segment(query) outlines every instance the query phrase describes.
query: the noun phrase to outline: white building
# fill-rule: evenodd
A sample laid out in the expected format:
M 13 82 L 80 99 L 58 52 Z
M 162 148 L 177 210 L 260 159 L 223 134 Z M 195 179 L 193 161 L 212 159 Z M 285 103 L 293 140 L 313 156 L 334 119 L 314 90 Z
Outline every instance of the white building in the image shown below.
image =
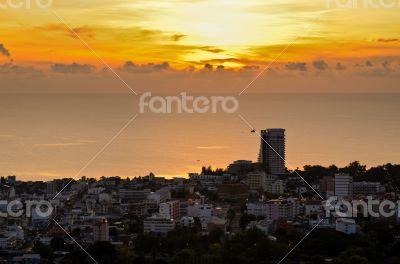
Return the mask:
M 171 199 L 171 192 L 169 187 L 165 187 L 160 189 L 155 192 L 151 192 L 147 197 L 147 199 L 156 201 L 158 205 L 159 204 L 165 202 L 170 199 Z
M 335 180 L 335 196 L 336 196 L 340 199 L 341 199 L 345 197 L 349 197 L 353 196 L 353 177 L 348 174 L 336 174 L 335 177 L 334 182 Z
M 355 222 L 354 219 L 346 218 L 338 218 L 336 221 L 336 231 L 341 232 L 347 234 L 355 234 L 357 231 L 357 227 Z
M 261 202 L 257 202 L 259 203 L 248 203 L 247 206 L 247 214 L 253 215 L 259 217 L 259 216 L 264 217 L 268 216 L 267 215 L 267 203 Z
M 211 218 L 213 215 L 213 209 L 212 205 L 206 204 L 195 204 L 193 205 L 189 205 L 188 208 L 188 216 L 194 217 L 197 218 Z
M 144 221 L 143 226 L 144 224 L 144 233 L 166 234 L 171 231 L 175 228 L 175 226 L 174 222 L 170 219 L 166 219 L 160 216 L 154 215 L 150 217 L 147 217 Z
M 170 187 L 164 187 L 160 189 L 155 192 L 160 198 L 160 202 L 164 202 L 170 199 L 171 199 L 171 192 Z
M 179 220 L 180 216 L 180 201 L 178 200 L 173 200 L 175 201 L 164 202 L 166 203 L 161 203 L 159 209 L 159 215 L 165 218 L 175 220 Z
M 294 217 L 298 215 L 299 210 L 299 206 L 297 202 L 298 201 L 280 200 L 272 200 L 267 203 L 267 212 L 266 219 L 269 220 L 273 220 L 271 221 L 282 219 L 289 219 Z
M 298 215 L 300 206 L 297 199 L 279 199 L 275 200 L 271 200 L 265 203 L 260 202 L 258 203 L 247 203 L 247 213 L 257 216 L 262 216 L 271 221 L 282 219 L 289 219 L 294 217 Z

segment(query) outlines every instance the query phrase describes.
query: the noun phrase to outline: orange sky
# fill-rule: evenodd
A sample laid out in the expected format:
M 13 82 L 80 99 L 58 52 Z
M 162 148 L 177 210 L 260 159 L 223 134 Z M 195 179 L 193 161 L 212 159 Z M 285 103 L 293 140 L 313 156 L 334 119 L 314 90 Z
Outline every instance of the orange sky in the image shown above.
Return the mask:
M 175 69 L 183 69 L 190 65 L 200 68 L 207 62 L 218 60 L 221 65 L 236 69 L 248 65 L 264 65 L 271 61 L 291 42 L 290 48 L 278 59 L 279 62 L 298 61 L 311 61 L 316 59 L 333 60 L 355 60 L 360 58 L 389 57 L 398 57 L 399 49 L 399 8 L 386 9 L 358 8 L 347 10 L 332 6 L 328 7 L 326 1 L 304 0 L 300 1 L 288 0 L 284 1 L 278 0 L 269 1 L 257 0 L 238 1 L 210 0 L 184 1 L 121 0 L 115 1 L 102 0 L 82 1 L 60 0 L 53 3 L 49 9 L 41 9 L 37 7 L 1 10 L 3 18 L 0 23 L 0 41 L 10 52 L 15 64 L 34 67 L 46 70 L 55 63 L 69 64 L 75 62 L 81 64 L 91 64 L 100 69 L 104 66 L 74 35 L 67 25 L 92 47 L 107 63 L 117 68 L 127 61 L 138 63 L 158 63 L 166 61 Z M 1 58 L 2 63 L 6 63 L 8 58 Z

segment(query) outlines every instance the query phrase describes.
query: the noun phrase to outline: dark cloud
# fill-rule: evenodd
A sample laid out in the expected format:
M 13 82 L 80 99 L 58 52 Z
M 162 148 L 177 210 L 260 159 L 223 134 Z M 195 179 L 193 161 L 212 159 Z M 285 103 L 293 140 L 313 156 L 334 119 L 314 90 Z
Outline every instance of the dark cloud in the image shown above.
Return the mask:
M 203 69 L 207 71 L 213 71 L 213 66 L 210 64 L 205 64 Z
M 286 67 L 287 70 L 296 71 L 307 71 L 307 63 L 301 62 L 290 62 L 288 63 L 287 63 L 285 67 Z
M 199 62 L 203 64 L 206 63 L 214 64 L 219 63 L 217 64 L 229 62 L 238 63 L 242 63 L 242 61 L 240 59 L 236 58 L 225 58 L 223 59 L 212 59 L 206 60 L 202 60 Z M 195 63 L 194 60 L 193 63 Z
M 216 69 L 220 71 L 224 70 L 226 68 L 222 65 L 218 65 Z
M 212 53 L 220 53 L 225 51 L 225 50 L 209 46 L 203 46 L 205 47 L 201 47 L 198 49 Z
M 390 71 L 391 71 L 390 64 L 390 62 L 386 61 L 385 60 L 382 64 L 382 66 L 385 70 Z
M 0 43 L 0 54 L 6 57 L 11 57 L 11 55 L 9 51 L 4 45 Z
M 127 61 L 122 67 L 122 69 L 128 72 L 133 73 L 148 73 L 161 71 L 166 70 L 170 70 L 171 68 L 168 62 L 156 63 L 140 64 L 136 64 L 131 61 Z
M 392 74 L 396 72 L 396 61 L 391 61 L 390 59 L 388 60 L 377 61 L 373 62 L 369 60 L 365 62 L 361 63 L 355 65 L 355 67 L 358 71 L 357 70 L 357 74 L 360 74 L 364 76 L 371 76 L 378 77 L 387 76 Z
M 328 69 L 329 67 L 327 63 L 323 60 L 319 60 L 317 61 L 313 61 L 312 63 L 314 67 L 315 68 L 321 71 L 324 71 Z
M 42 72 L 41 71 L 36 69 L 33 67 L 27 67 L 16 65 L 12 63 L 6 63 L 4 64 L 0 64 L 0 74 L 37 74 L 35 75 L 42 74 Z
M 260 65 L 269 63 L 271 62 L 260 60 L 250 60 L 252 59 L 237 57 L 239 58 L 232 57 L 228 57 L 230 58 L 217 58 L 205 60 L 197 61 L 187 61 L 188 63 L 195 64 L 203 65 L 208 63 L 209 64 L 215 65 L 217 64 L 232 63 L 246 65 Z
M 347 67 L 346 66 L 339 62 L 339 63 L 336 64 L 336 70 L 338 71 L 342 71 L 347 69 Z
M 80 27 L 76 27 L 72 29 L 73 31 L 74 32 L 69 31 L 68 30 L 67 35 L 73 38 L 78 38 L 77 35 L 80 36 L 85 36 L 90 38 L 94 38 L 96 35 L 94 29 L 91 28 L 87 26 L 82 26 Z
M 180 34 L 175 34 L 173 35 L 169 38 L 173 41 L 177 41 L 175 42 L 179 41 L 187 36 L 188 35 Z
M 243 66 L 242 69 L 242 70 L 249 71 L 256 71 L 260 69 L 260 67 L 255 65 L 245 65 L 247 66 Z
M 378 42 L 384 42 L 388 43 L 393 42 L 400 42 L 400 39 L 395 38 L 387 39 L 382 38 L 378 39 Z
M 194 66 L 190 65 L 186 67 L 183 71 L 186 72 L 191 73 L 195 72 L 196 68 Z
M 109 34 L 111 38 L 122 40 L 136 41 L 140 42 L 145 41 L 170 41 L 177 42 L 183 39 L 186 35 L 178 33 L 173 34 L 159 30 L 151 30 L 139 27 L 130 27 L 122 29 L 118 29 L 111 27 L 104 27 L 96 25 L 95 26 L 91 25 L 90 26 L 86 25 L 78 26 L 71 28 L 66 27 L 63 23 L 56 24 L 48 24 L 40 26 L 35 27 L 32 29 L 43 33 L 54 32 L 58 32 L 63 34 L 68 37 L 77 38 L 77 34 L 80 37 L 90 38 L 94 38 L 98 35 L 105 34 Z
M 77 74 L 82 73 L 87 74 L 92 72 L 95 68 L 93 65 L 85 64 L 71 63 L 73 64 L 55 64 L 51 66 L 51 69 L 53 72 L 67 74 Z
M 95 38 L 96 34 L 96 29 L 88 26 L 83 26 L 75 27 L 70 29 L 63 24 L 48 24 L 46 25 L 40 26 L 33 28 L 36 30 L 47 32 L 51 31 L 52 32 L 57 32 L 64 33 L 66 37 L 67 36 L 73 38 L 78 38 L 77 35 L 81 37 Z

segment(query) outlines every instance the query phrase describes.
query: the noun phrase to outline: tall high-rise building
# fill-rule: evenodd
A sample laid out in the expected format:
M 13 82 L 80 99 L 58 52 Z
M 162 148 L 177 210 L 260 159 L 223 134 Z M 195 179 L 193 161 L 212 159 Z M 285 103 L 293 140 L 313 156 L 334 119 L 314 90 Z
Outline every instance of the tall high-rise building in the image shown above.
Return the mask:
M 339 174 L 335 174 L 335 180 L 334 178 L 335 184 L 335 196 L 336 196 L 341 199 L 345 197 L 351 197 L 353 194 L 353 177 L 348 174 L 347 174 L 337 173 Z
M 259 158 L 259 162 L 265 165 L 267 169 L 267 173 L 273 175 L 285 175 L 285 129 L 268 129 L 261 131 L 261 140 Z
M 49 181 L 46 183 L 47 195 L 48 200 L 49 198 L 53 198 L 57 193 L 57 185 L 55 181 L 54 180 L 53 181 Z
M 8 176 L 7 179 L 7 184 L 12 186 L 13 185 L 16 183 L 16 176 Z
M 327 196 L 327 197 L 332 196 L 334 195 L 335 191 L 335 181 L 334 177 L 330 176 L 325 176 L 320 180 L 319 187 L 319 191 Z

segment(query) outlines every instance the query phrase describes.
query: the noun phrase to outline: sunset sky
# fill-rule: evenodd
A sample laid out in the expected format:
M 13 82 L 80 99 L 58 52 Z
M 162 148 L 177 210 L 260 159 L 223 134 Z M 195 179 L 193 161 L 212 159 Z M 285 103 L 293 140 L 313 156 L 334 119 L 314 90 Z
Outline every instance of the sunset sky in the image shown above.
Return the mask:
M 400 6 L 389 9 L 356 7 L 345 9 L 323 0 L 174 0 L 166 1 L 134 0 L 57 0 L 47 9 L 38 8 L 33 0 L 31 8 L 0 8 L 0 134 L 0 175 L 14 174 L 27 179 L 73 176 L 115 135 L 138 110 L 138 96 L 124 96 L 129 93 L 140 95 L 144 93 L 175 95 L 180 92 L 201 95 L 237 95 L 241 114 L 258 130 L 270 127 L 287 128 L 287 156 L 289 169 L 308 164 L 343 165 L 356 159 L 369 165 L 398 162 L 400 143 L 398 139 L 400 112 L 396 93 L 400 93 Z M 194 115 L 163 116 L 150 114 L 139 116 L 82 174 L 95 177 L 105 175 L 138 176 L 152 171 L 164 175 L 185 175 L 204 165 L 224 167 L 236 159 L 256 160 L 260 139 L 249 133 L 249 127 L 235 115 Z M 0 7 L 7 6 L 7 0 L 0 0 Z
M 399 47 L 400 8 L 384 9 L 363 8 L 345 9 L 327 5 L 325 0 L 249 0 L 245 1 L 225 0 L 186 0 L 164 1 L 142 0 L 89 0 L 85 1 L 69 0 L 58 0 L 48 9 L 41 9 L 34 6 L 30 9 L 14 9 L 0 10 L 2 18 L 0 22 L 0 43 L 2 47 L 0 58 L 0 71 L 5 87 L 1 87 L 1 91 L 48 91 L 42 87 L 51 80 L 56 84 L 73 73 L 75 77 L 58 90 L 69 90 L 68 85 L 81 87 L 73 91 L 85 91 L 86 83 L 95 76 L 102 79 L 99 84 L 101 91 L 123 91 L 123 88 L 113 89 L 105 86 L 118 85 L 115 80 L 108 82 L 104 80 L 109 78 L 104 71 L 105 66 L 74 34 L 68 27 L 75 31 L 107 63 L 123 75 L 141 92 L 143 85 L 152 79 L 151 75 L 174 80 L 193 73 L 210 70 L 209 64 L 220 72 L 229 72 L 217 80 L 238 83 L 238 87 L 231 88 L 230 92 L 238 90 L 264 67 L 274 61 L 267 73 L 274 75 L 285 74 L 298 76 L 291 82 L 300 83 L 295 79 L 300 75 L 309 74 L 315 77 L 312 81 L 317 87 L 323 78 L 343 78 L 353 84 L 354 78 L 377 78 L 385 76 L 386 88 L 381 90 L 374 81 L 365 81 L 365 91 L 396 91 L 396 84 L 400 70 Z M 16 75 L 20 78 L 29 78 L 34 89 L 14 81 Z M 298 91 L 307 90 L 311 83 L 302 85 Z M 231 80 L 239 77 L 239 82 Z M 252 91 L 260 91 L 260 86 Z

